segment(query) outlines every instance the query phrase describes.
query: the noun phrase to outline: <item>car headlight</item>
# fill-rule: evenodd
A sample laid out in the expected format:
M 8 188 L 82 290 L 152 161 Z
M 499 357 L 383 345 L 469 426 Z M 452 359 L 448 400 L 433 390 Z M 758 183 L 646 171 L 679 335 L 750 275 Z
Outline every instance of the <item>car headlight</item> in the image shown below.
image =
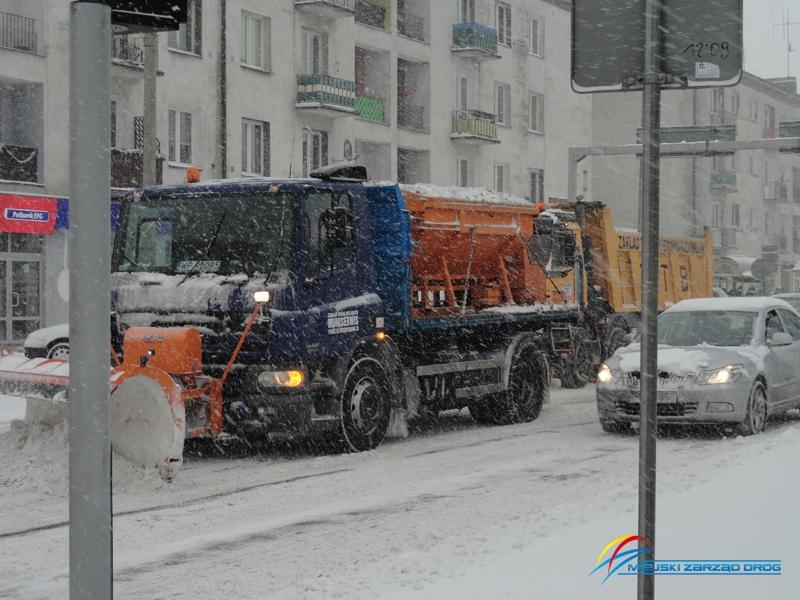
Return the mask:
M 602 364 L 598 372 L 597 377 L 598 382 L 603 383 L 608 383 L 613 380 L 615 375 L 613 370 L 606 364 Z
M 742 365 L 728 365 L 719 369 L 702 371 L 698 376 L 697 382 L 700 384 L 717 385 L 731 383 L 739 379 L 745 371 Z

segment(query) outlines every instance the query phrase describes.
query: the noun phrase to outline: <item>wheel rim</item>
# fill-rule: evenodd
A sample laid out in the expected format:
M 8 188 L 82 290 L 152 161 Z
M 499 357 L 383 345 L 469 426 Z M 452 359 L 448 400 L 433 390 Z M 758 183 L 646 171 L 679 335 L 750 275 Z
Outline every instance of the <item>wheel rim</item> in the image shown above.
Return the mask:
M 762 388 L 759 387 L 754 390 L 751 409 L 751 426 L 754 432 L 758 432 L 764 429 L 766 422 L 766 416 L 767 408 L 765 395 Z
M 50 359 L 64 359 L 69 357 L 69 347 L 64 345 L 59 345 L 52 349 L 50 353 Z
M 349 411 L 353 425 L 361 434 L 368 435 L 375 431 L 377 427 L 380 414 L 381 397 L 379 389 L 375 381 L 370 377 L 362 377 L 354 387 L 349 402 Z
M 576 350 L 575 359 L 575 373 L 579 380 L 585 383 L 591 380 L 592 366 L 592 358 L 591 349 L 587 344 L 581 343 Z
M 536 360 L 530 356 L 520 362 L 517 372 L 516 382 L 511 409 L 519 414 L 528 412 L 535 409 L 540 393 L 540 387 L 536 375 Z

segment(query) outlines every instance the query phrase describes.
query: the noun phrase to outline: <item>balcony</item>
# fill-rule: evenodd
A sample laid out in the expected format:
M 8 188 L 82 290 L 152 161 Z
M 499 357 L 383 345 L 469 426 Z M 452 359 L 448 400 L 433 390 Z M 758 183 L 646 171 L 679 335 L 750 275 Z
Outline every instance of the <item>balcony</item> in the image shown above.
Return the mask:
M 419 41 L 426 41 L 425 30 L 425 19 L 415 15 L 398 13 L 398 17 L 397 26 L 399 34 Z
M 776 181 L 772 182 L 766 182 L 764 185 L 764 200 L 782 203 L 788 203 L 788 186 L 783 181 Z
M 356 10 L 356 0 L 295 0 L 294 4 L 297 9 L 316 16 L 328 18 L 337 18 L 355 14 Z
M 35 19 L 14 14 L 0 11 L 0 47 L 37 54 L 38 45 L 37 42 L 36 23 Z
M 141 36 L 113 35 L 112 54 L 112 62 L 126 66 L 142 67 L 144 63 L 144 50 L 143 39 Z
M 388 30 L 388 26 L 387 21 L 388 11 L 386 7 L 366 0 L 356 0 L 355 21 L 360 24 L 384 30 Z
M 479 24 L 471 23 L 458 23 L 453 25 L 453 39 L 452 52 L 460 56 L 476 60 L 499 58 L 497 42 L 497 34 L 496 30 Z
M 29 183 L 38 183 L 38 148 L 8 144 L 0 144 L 0 180 Z
M 452 128 L 451 139 L 455 141 L 461 141 L 474 144 L 496 144 L 501 142 L 497 136 L 496 119 L 495 115 L 488 113 L 472 110 L 457 110 L 452 112 Z
M 737 172 L 732 170 L 723 170 L 725 171 L 711 172 L 710 185 L 712 189 L 720 189 L 726 191 L 737 191 Z
M 425 107 L 420 105 L 416 105 L 406 102 L 400 102 L 398 105 L 398 126 L 419 131 L 426 131 L 425 118 Z
M 315 75 L 298 75 L 297 80 L 297 89 L 296 108 L 306 110 L 313 110 L 331 116 L 342 116 L 342 113 L 355 114 L 355 82 L 318 74 Z
M 732 228 L 713 229 L 713 246 L 717 248 L 737 248 L 737 229 Z
M 117 149 L 115 148 L 111 150 L 111 187 L 121 188 L 142 187 L 143 183 L 143 151 L 138 149 Z M 156 179 L 156 183 L 160 185 L 162 182 L 162 176 L 164 156 L 157 156 Z
M 764 236 L 762 240 L 762 252 L 768 253 L 773 252 L 784 254 L 788 253 L 789 249 L 788 236 L 780 233 L 771 233 Z
M 736 125 L 738 118 L 738 114 L 730 111 L 722 110 L 717 110 L 711 113 L 710 125 Z
M 380 98 L 376 98 L 364 96 L 356 96 L 354 103 L 355 109 L 359 118 L 368 121 L 382 124 L 386 122 L 385 113 L 385 100 Z

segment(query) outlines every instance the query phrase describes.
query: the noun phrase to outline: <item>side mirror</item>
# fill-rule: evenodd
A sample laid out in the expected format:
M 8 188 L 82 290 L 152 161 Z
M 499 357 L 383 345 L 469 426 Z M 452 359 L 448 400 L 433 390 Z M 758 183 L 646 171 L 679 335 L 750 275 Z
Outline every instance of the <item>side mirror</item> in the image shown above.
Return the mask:
M 768 345 L 773 346 L 782 346 L 791 345 L 794 341 L 792 336 L 784 332 L 776 332 L 771 336 L 769 340 Z

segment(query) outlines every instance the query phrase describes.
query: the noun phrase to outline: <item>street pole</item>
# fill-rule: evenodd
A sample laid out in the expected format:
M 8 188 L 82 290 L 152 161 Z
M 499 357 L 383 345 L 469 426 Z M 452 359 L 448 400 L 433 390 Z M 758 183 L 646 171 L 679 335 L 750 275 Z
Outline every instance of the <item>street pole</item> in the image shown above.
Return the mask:
M 638 533 L 645 541 L 639 540 L 640 550 L 655 545 L 657 388 L 657 322 L 658 300 L 660 148 L 661 47 L 661 0 L 645 0 L 645 50 L 643 82 L 643 151 L 641 164 L 642 248 L 642 324 L 640 386 L 639 516 Z M 654 574 L 640 571 L 637 584 L 638 600 L 654 600 Z M 650 559 L 656 558 L 651 549 Z
M 157 139 L 156 132 L 157 98 L 158 46 L 158 35 L 154 32 L 144 34 L 144 95 L 143 118 L 143 186 L 157 185 Z
M 69 317 L 70 321 L 69 446 L 69 591 L 71 600 L 110 600 L 112 596 L 112 546 L 110 416 L 109 412 L 110 276 L 110 80 L 111 11 L 106 4 L 88 1 L 76 1 L 71 4 L 70 40 L 70 206 L 69 251 L 70 287 Z

